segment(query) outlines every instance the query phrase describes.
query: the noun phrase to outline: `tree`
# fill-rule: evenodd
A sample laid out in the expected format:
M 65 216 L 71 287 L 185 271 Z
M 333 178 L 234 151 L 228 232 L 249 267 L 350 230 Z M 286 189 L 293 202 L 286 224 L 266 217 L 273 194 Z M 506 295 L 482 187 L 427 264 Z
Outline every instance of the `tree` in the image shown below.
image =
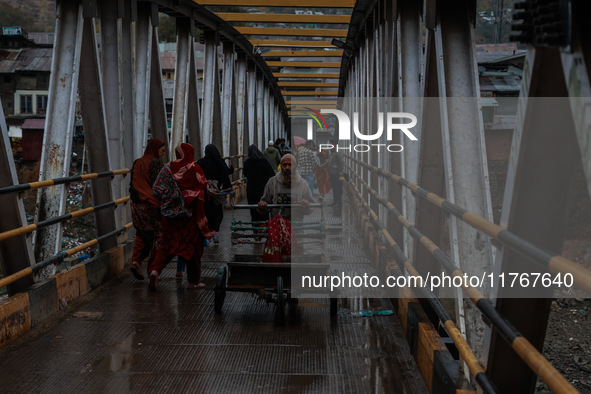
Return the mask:
M 160 14 L 158 29 L 158 37 L 161 42 L 176 42 L 176 19 L 165 14 Z
M 47 0 L 41 0 L 39 4 L 39 15 L 38 20 L 35 27 L 35 30 L 41 32 L 53 32 L 55 28 L 55 4 Z
M 34 27 L 34 22 L 30 17 L 25 16 L 23 12 L 15 7 L 4 1 L 0 1 L 0 8 L 3 12 L 0 12 L 0 27 L 21 26 L 25 31 L 29 31 Z

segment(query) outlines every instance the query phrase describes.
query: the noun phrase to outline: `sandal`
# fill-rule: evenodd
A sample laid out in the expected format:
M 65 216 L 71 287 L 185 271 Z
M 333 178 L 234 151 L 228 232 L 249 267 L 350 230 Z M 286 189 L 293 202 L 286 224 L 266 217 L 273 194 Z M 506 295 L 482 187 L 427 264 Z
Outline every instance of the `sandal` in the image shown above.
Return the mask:
M 135 261 L 131 263 L 130 269 L 134 277 L 138 280 L 144 280 L 145 278 L 140 272 L 141 268 L 141 264 Z
M 154 270 L 155 271 L 152 271 L 149 277 L 149 284 L 148 286 L 150 290 L 154 291 L 158 290 L 157 289 L 159 278 L 158 272 Z
M 207 286 L 203 283 L 200 283 L 196 284 L 192 283 L 188 283 L 187 287 L 190 288 L 204 288 Z

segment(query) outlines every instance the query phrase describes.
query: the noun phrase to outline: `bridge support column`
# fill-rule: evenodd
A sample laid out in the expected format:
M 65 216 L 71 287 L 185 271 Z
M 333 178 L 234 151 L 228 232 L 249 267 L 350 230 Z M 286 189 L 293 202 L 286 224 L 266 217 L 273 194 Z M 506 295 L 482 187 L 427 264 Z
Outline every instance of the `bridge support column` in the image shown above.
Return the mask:
M 237 155 L 236 122 L 236 108 L 235 87 L 234 83 L 235 79 L 235 55 L 233 43 L 223 42 L 224 62 L 224 66 L 222 93 L 223 97 L 222 108 L 222 138 L 223 140 L 221 148 L 222 156 Z
M 256 72 L 256 66 L 251 64 L 252 65 L 248 65 L 247 76 L 248 80 L 247 85 L 247 129 L 249 144 L 254 144 L 260 147 L 266 148 L 267 144 L 267 141 L 262 142 L 258 141 L 256 136 L 257 120 L 257 112 L 256 108 L 257 102 L 256 89 L 257 85 Z
M 281 119 L 279 107 L 279 105 L 275 100 L 274 105 L 274 127 L 272 135 L 270 139 L 275 140 L 277 139 L 280 134 L 280 125 Z
M 425 79 L 424 90 L 424 97 L 422 105 L 421 137 L 419 141 L 417 169 L 418 184 L 425 189 L 441 196 L 445 196 L 444 179 L 444 172 L 440 107 L 437 101 L 438 91 L 437 68 L 437 61 L 435 50 L 434 34 L 432 30 L 427 30 L 425 38 L 425 66 L 423 74 Z M 443 213 L 439 208 L 421 199 L 416 199 L 412 196 L 416 210 L 415 221 L 415 226 L 421 230 L 423 234 L 437 244 L 441 244 L 442 237 Z M 413 242 L 414 246 L 413 257 L 413 263 L 419 272 L 424 276 L 429 272 L 435 273 L 441 271 L 439 264 L 432 254 L 417 242 Z M 410 156 L 407 167 L 411 168 Z
M 377 97 L 378 75 L 376 55 L 377 53 L 377 35 L 376 26 L 374 25 L 366 32 L 367 38 L 366 44 L 368 49 L 366 50 L 368 74 L 367 72 L 367 98 L 364 99 L 366 107 L 365 115 L 367 128 L 365 134 L 375 133 L 377 129 L 378 104 L 375 98 Z M 379 190 L 379 177 L 377 173 L 373 172 L 368 172 L 370 187 L 375 190 Z M 375 152 L 369 153 L 368 162 L 374 166 L 379 167 L 380 163 L 380 155 Z M 380 213 L 380 204 L 375 197 L 368 195 L 372 210 L 378 214 Z M 374 11 L 374 21 L 375 19 L 375 9 Z
M 20 235 L 8 241 L 0 242 L 0 259 L 4 275 L 7 276 L 33 265 L 35 260 L 30 236 Z M 0 101 L 0 187 L 10 186 L 19 184 L 6 123 L 2 105 Z M 27 225 L 25 210 L 22 197 L 19 193 L 0 194 L 0 204 L 3 208 L 2 217 L 0 221 L 0 232 L 7 231 Z M 8 286 L 8 293 L 11 295 L 21 292 L 34 283 L 32 276 L 27 276 L 15 282 Z
M 265 89 L 264 78 L 262 74 L 257 74 L 256 85 L 256 142 L 257 146 L 262 145 L 266 145 L 268 141 L 264 141 L 264 109 L 265 105 L 264 96 Z
M 123 0 L 123 12 L 121 15 L 121 50 L 120 65 L 122 92 L 122 99 L 120 106 L 123 115 L 122 142 L 124 153 L 123 162 L 125 168 L 131 168 L 136 157 L 134 155 L 134 136 L 135 138 L 134 126 L 135 114 L 134 116 L 136 98 L 133 83 L 135 77 L 135 73 L 133 61 L 135 55 L 134 50 L 135 46 L 134 39 L 132 32 L 135 28 L 135 24 L 137 19 L 137 0 Z M 131 217 L 129 208 L 120 207 L 123 222 Z M 123 196 L 127 195 L 128 191 L 128 179 L 123 178 Z
M 423 48 L 421 25 L 421 5 L 411 0 L 398 1 L 398 18 L 396 39 L 397 45 L 398 83 L 397 90 L 400 103 L 401 111 L 411 113 L 417 116 L 418 124 L 412 131 L 419 141 L 405 140 L 399 174 L 411 182 L 418 184 L 421 140 L 423 140 L 421 123 L 422 119 L 422 102 L 419 98 L 424 96 L 423 86 L 424 82 Z M 405 188 L 401 191 L 399 185 L 393 185 L 397 194 L 401 194 L 401 205 L 393 204 L 401 208 L 401 213 L 407 218 L 410 223 L 415 224 L 416 220 L 416 200 L 411 191 Z M 402 240 L 404 246 L 403 249 L 407 257 L 416 264 L 417 262 L 414 257 L 414 239 L 405 230 Z
M 148 127 L 149 119 L 149 100 L 151 87 L 150 85 L 152 40 L 153 39 L 151 17 L 152 10 L 150 3 L 141 3 L 138 7 L 138 19 L 136 23 L 135 58 L 135 78 L 134 95 L 135 99 L 134 124 L 134 160 L 142 156 L 147 142 Z
M 203 146 L 213 142 L 219 149 L 222 144 L 222 138 L 220 104 L 219 75 L 217 49 L 217 41 L 216 32 L 206 32 L 205 39 L 205 61 L 203 82 L 204 84 L 204 91 L 202 115 L 202 142 Z M 203 155 L 203 152 L 197 152 L 198 156 Z
M 85 132 L 85 139 L 87 146 L 90 172 L 101 172 L 110 170 L 109 161 L 109 145 L 106 121 L 104 98 L 101 81 L 99 52 L 96 39 L 95 18 L 91 16 L 84 19 L 84 27 L 82 41 L 82 49 L 80 63 L 80 71 L 79 92 L 82 116 Z M 113 200 L 112 184 L 110 178 L 101 178 L 90 182 L 93 199 L 93 205 L 103 204 Z M 98 237 L 116 229 L 115 207 L 102 210 L 94 213 Z M 117 245 L 117 238 L 114 236 L 99 242 L 101 252 L 111 249 Z
M 123 147 L 124 136 L 121 106 L 122 98 L 122 87 L 120 69 L 120 56 L 121 34 L 118 19 L 123 10 L 123 2 L 118 0 L 116 8 L 112 3 L 105 1 L 100 1 L 101 54 L 102 88 L 104 100 L 104 105 L 109 146 L 109 159 L 110 169 L 116 169 L 125 168 L 125 153 Z M 126 181 L 115 177 L 112 181 L 112 189 L 113 197 L 120 198 L 127 195 Z M 115 211 L 116 223 L 122 223 L 122 210 L 118 209 Z
M 199 95 L 197 81 L 197 74 L 193 33 L 191 35 L 190 39 L 189 54 L 188 83 L 187 101 L 186 108 L 187 106 L 186 127 L 188 140 L 193 146 L 196 152 L 201 152 L 203 149 L 201 142 L 200 115 L 199 104 Z M 199 158 L 199 153 L 195 155 Z
M 58 19 L 57 17 L 52 66 L 49 87 L 49 95 L 52 99 L 48 102 L 40 168 L 40 180 L 50 179 L 68 176 L 71 162 L 72 142 L 75 120 L 75 113 L 83 24 L 82 7 L 77 0 L 62 0 L 57 5 Z M 66 190 L 64 184 L 42 189 L 38 193 L 37 222 L 65 214 Z M 36 231 L 35 253 L 38 262 L 56 254 L 61 249 L 62 239 L 62 224 L 56 224 Z M 42 271 L 41 276 L 51 275 L 55 272 L 52 266 Z
M 167 147 L 167 153 L 171 152 L 171 145 L 169 140 L 168 125 L 165 102 L 163 94 L 162 71 L 160 61 L 159 43 L 157 26 L 158 22 L 157 18 L 152 17 L 152 22 L 153 26 L 152 33 L 151 70 L 150 75 L 150 84 L 149 111 L 151 131 L 152 137 L 164 140 Z M 170 153 L 167 159 L 172 159 Z M 157 16 L 157 7 L 156 14 Z
M 268 141 L 270 138 L 270 103 L 271 103 L 269 87 L 265 80 L 264 86 L 263 107 L 263 136 L 262 141 Z
M 188 103 L 190 72 L 192 40 L 190 33 L 192 21 L 188 18 L 176 18 L 177 28 L 177 48 L 176 57 L 175 80 L 173 111 L 172 116 L 170 157 L 173 161 L 175 158 L 174 150 L 178 144 L 185 142 L 185 137 L 187 134 L 187 118 L 188 114 L 187 107 Z
M 480 92 L 475 52 L 475 45 L 473 17 L 470 12 L 475 12 L 475 0 L 467 0 L 452 2 L 439 0 L 437 10 L 438 15 L 435 33 L 435 50 L 438 61 L 437 65 L 445 182 L 447 199 L 492 222 L 492 208 L 488 178 L 488 172 L 481 107 L 479 103 Z M 492 246 L 489 238 L 481 235 L 477 230 L 449 215 L 448 219 L 449 241 L 453 261 L 463 272 L 474 275 L 491 272 L 493 253 Z M 485 325 L 477 308 L 470 302 L 462 303 L 463 292 L 458 288 L 454 295 L 458 301 L 456 314 L 458 318 L 465 317 L 467 340 L 477 357 L 482 357 Z M 479 289 L 485 296 L 489 294 L 489 287 L 483 287 Z
M 579 25 L 579 31 L 573 36 L 572 52 L 561 51 L 561 60 L 563 72 L 567 87 L 574 119 L 579 147 L 583 161 L 583 168 L 589 194 L 591 195 L 591 98 L 591 55 L 591 49 L 589 43 L 591 39 L 588 32 L 584 26 Z M 580 15 L 588 15 L 591 10 L 591 5 L 587 2 L 579 2 L 579 5 L 585 4 L 586 10 Z
M 560 255 L 572 196 L 571 190 L 575 183 L 577 173 L 581 171 L 581 151 L 578 146 L 576 121 L 573 117 L 567 86 L 562 69 L 563 65 L 559 50 L 554 48 L 530 48 L 526 56 L 522 88 L 522 97 L 519 101 L 516 126 L 514 131 L 501 219 L 501 226 L 518 236 L 554 255 Z M 543 346 L 553 292 L 537 293 L 538 297 L 548 296 L 545 298 L 516 298 L 515 289 L 499 289 L 495 307 L 509 321 L 540 351 Z M 525 392 L 535 392 L 536 376 L 496 332 L 491 331 L 487 370 L 500 391 Z M 542 272 L 540 266 L 529 259 L 504 247 L 497 255 L 495 267 L 505 272 L 520 273 Z M 547 99 L 553 97 L 561 99 Z
M 238 54 L 236 67 L 237 67 L 235 78 L 236 92 L 236 123 L 237 145 L 237 150 L 239 154 L 245 154 L 250 143 L 247 124 L 248 122 L 247 99 L 247 70 L 248 62 L 245 54 Z M 240 158 L 240 167 L 242 167 L 243 160 Z

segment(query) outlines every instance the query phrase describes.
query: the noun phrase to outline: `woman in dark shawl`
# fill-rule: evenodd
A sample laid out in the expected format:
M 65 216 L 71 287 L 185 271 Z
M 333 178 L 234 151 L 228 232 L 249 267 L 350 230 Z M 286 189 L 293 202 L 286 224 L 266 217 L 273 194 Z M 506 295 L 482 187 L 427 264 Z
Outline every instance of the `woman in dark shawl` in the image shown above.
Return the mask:
M 166 149 L 163 141 L 159 139 L 150 139 L 147 144 L 143 156 L 135 161 L 132 168 L 129 190 L 130 194 L 132 219 L 136 234 L 132 256 L 131 271 L 136 279 L 143 281 L 144 277 L 141 273 L 141 266 L 144 259 L 149 256 L 153 259 L 154 253 L 154 246 L 160 234 L 160 203 L 152 195 L 152 186 L 163 165 L 161 158 L 164 154 Z
M 212 144 L 208 144 L 205 148 L 205 156 L 196 162 L 202 169 L 208 181 L 217 181 L 218 189 L 227 189 L 232 187 L 229 176 L 232 171 L 226 164 L 217 147 Z M 207 198 L 205 205 L 205 210 L 209 227 L 217 232 L 213 239 L 215 243 L 218 243 L 219 231 L 223 216 L 223 206 L 219 204 L 212 198 Z
M 206 191 L 206 180 L 201 168 L 194 162 L 194 149 L 192 145 L 182 142 L 176 149 L 177 160 L 168 163 L 161 171 L 153 187 L 153 196 L 161 202 L 162 221 L 161 226 L 161 235 L 155 256 L 150 267 L 150 278 L 149 286 L 151 290 L 156 290 L 160 274 L 162 270 L 175 254 L 187 261 L 187 275 L 190 288 L 201 288 L 206 286 L 200 280 L 204 238 L 211 238 L 215 233 L 208 228 L 207 221 L 204 212 L 204 206 Z
M 245 160 L 243 166 L 243 171 L 244 175 L 247 179 L 247 198 L 248 204 L 258 204 L 263 194 L 267 182 L 271 177 L 275 176 L 275 172 L 262 152 L 254 145 L 250 145 L 248 149 L 248 159 Z M 250 210 L 252 221 L 264 221 L 268 219 L 268 215 L 260 214 L 256 208 Z

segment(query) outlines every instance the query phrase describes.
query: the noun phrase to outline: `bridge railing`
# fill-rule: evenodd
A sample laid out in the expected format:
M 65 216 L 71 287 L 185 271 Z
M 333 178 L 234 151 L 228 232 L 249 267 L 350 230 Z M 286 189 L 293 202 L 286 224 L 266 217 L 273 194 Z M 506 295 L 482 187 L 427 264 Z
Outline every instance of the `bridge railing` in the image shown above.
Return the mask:
M 118 235 L 132 227 L 132 223 L 128 223 L 123 226 L 95 238 L 70 249 L 61 251 L 51 257 L 16 272 L 8 274 L 3 278 L 0 279 L 0 288 L 7 286 L 24 277 L 32 274 L 52 264 L 58 264 L 64 261 L 64 259 L 95 245 L 104 240 Z M 129 202 L 130 198 L 129 195 L 118 199 L 78 210 L 62 215 L 54 217 L 24 226 L 6 231 L 0 233 L 0 242 L 5 242 L 14 237 L 31 233 L 36 230 L 61 223 L 109 208 L 118 206 Z M 8 186 L 0 188 L 0 194 L 19 193 L 24 191 L 44 188 L 81 181 L 91 181 L 97 179 L 117 176 L 119 175 L 124 176 L 130 172 L 130 168 L 117 170 L 71 176 L 15 185 Z
M 484 219 L 394 174 L 361 161 L 348 155 L 349 160 L 362 166 L 374 173 L 410 189 L 418 196 L 434 204 L 443 210 L 454 215 L 478 230 L 536 261 L 556 273 L 572 273 L 574 277 L 582 275 L 574 284 L 589 292 L 591 273 L 573 262 L 560 256 L 552 256 L 499 226 Z M 368 216 L 391 253 L 398 266 L 389 267 L 392 275 L 403 275 L 402 270 L 406 269 L 409 274 L 417 277 L 421 276 L 388 231 L 355 184 L 357 182 L 364 187 L 366 197 L 370 195 L 396 217 L 410 235 L 431 254 L 445 271 L 453 277 L 463 277 L 464 273 L 458 269 L 440 248 L 407 220 L 395 206 L 382 196 L 357 174 L 351 166 L 345 165 L 351 180 L 346 185 L 352 198 L 367 211 Z M 464 292 L 523 361 L 555 392 L 578 392 L 527 339 L 501 314 L 496 310 L 492 302 L 477 289 L 462 281 Z M 418 285 L 416 289 L 426 299 L 451 338 L 468 367 L 471 374 L 484 392 L 498 392 L 494 384 L 490 379 L 438 298 L 427 288 Z
M 348 156 L 352 161 L 381 176 L 388 180 L 393 181 L 404 187 L 409 189 L 418 197 L 425 200 L 441 209 L 445 212 L 453 215 L 467 224 L 513 250 L 531 259 L 544 268 L 555 274 L 572 274 L 575 286 L 591 294 L 591 272 L 575 262 L 561 256 L 554 256 L 502 227 L 487 220 L 417 185 L 395 174 L 371 165 L 353 157 Z M 412 234 L 412 230 L 408 231 Z
M 7 286 L 26 276 L 30 275 L 52 264 L 59 264 L 66 258 L 71 256 L 85 249 L 96 245 L 101 241 L 113 236 L 117 236 L 125 231 L 129 230 L 134 225 L 131 222 L 113 231 L 103 235 L 70 249 L 61 251 L 52 257 L 35 264 L 28 268 L 23 269 L 17 272 L 0 279 L 0 288 Z

